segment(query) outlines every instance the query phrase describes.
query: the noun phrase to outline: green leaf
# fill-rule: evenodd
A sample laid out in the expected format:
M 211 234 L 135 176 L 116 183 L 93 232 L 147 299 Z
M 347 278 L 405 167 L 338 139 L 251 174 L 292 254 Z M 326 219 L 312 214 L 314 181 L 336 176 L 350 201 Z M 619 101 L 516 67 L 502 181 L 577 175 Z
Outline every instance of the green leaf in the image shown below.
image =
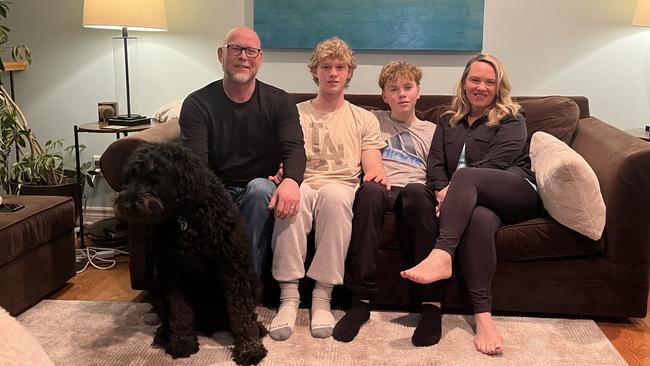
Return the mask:
M 94 183 L 92 177 L 93 176 L 87 175 L 86 176 L 86 182 L 90 187 L 94 188 Z

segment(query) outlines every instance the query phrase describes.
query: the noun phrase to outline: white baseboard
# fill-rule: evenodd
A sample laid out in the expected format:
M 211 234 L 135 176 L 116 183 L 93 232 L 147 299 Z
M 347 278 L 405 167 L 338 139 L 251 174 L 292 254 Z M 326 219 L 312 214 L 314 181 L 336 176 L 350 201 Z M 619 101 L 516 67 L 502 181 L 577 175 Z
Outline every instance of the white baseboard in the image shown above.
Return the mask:
M 112 207 L 105 207 L 89 206 L 83 209 L 84 217 L 84 225 L 89 225 L 95 222 L 115 216 L 114 211 Z

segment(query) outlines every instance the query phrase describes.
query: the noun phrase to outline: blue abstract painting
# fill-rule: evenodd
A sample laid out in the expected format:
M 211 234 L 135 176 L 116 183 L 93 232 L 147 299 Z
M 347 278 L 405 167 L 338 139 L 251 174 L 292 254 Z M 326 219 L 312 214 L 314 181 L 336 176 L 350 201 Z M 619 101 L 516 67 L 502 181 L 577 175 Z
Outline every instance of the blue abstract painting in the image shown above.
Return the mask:
M 310 49 L 315 47 L 317 43 L 332 36 L 336 36 L 344 40 L 357 50 L 402 50 L 421 51 L 425 50 L 444 51 L 478 51 L 482 50 L 483 34 L 484 0 L 349 0 L 342 2 L 327 0 L 254 0 L 254 28 L 260 36 L 264 48 Z

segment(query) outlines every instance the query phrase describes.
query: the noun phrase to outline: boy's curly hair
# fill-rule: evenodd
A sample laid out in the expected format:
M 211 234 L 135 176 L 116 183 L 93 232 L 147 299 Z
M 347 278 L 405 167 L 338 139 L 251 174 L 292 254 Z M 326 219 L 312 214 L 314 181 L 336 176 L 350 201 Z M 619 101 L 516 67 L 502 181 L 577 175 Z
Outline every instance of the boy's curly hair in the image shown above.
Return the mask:
M 316 76 L 316 70 L 320 62 L 327 58 L 332 58 L 341 60 L 347 64 L 350 70 L 350 76 L 346 81 L 345 87 L 347 87 L 352 77 L 353 72 L 357 65 L 354 52 L 346 42 L 336 37 L 331 37 L 319 43 L 313 51 L 308 63 L 308 67 L 312 75 L 314 81 L 318 86 L 318 80 Z
M 422 70 L 418 66 L 402 61 L 391 61 L 383 66 L 379 76 L 378 84 L 383 92 L 386 83 L 398 81 L 397 80 L 401 77 L 415 82 L 419 87 L 422 77 Z

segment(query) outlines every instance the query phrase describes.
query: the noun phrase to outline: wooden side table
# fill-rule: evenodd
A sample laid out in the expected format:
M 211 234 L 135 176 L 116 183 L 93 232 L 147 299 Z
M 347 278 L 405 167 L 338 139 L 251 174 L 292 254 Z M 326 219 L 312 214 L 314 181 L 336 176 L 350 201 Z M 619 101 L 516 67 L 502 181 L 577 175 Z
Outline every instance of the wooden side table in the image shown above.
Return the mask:
M 77 182 L 79 185 L 83 197 L 83 190 L 80 162 L 79 137 L 78 137 L 79 133 L 115 133 L 117 139 L 127 136 L 129 132 L 136 132 L 145 130 L 159 123 L 161 123 L 152 119 L 152 123 L 132 126 L 114 126 L 104 122 L 93 122 L 80 124 L 74 126 L 75 153 L 76 161 L 76 168 Z M 77 213 L 79 217 L 80 233 L 80 245 L 83 249 L 85 247 L 83 215 L 83 204 L 77 208 Z
M 646 141 L 650 142 L 650 132 L 648 131 L 644 128 L 637 128 L 633 129 L 629 129 L 624 132 L 626 132 L 634 136 Z

